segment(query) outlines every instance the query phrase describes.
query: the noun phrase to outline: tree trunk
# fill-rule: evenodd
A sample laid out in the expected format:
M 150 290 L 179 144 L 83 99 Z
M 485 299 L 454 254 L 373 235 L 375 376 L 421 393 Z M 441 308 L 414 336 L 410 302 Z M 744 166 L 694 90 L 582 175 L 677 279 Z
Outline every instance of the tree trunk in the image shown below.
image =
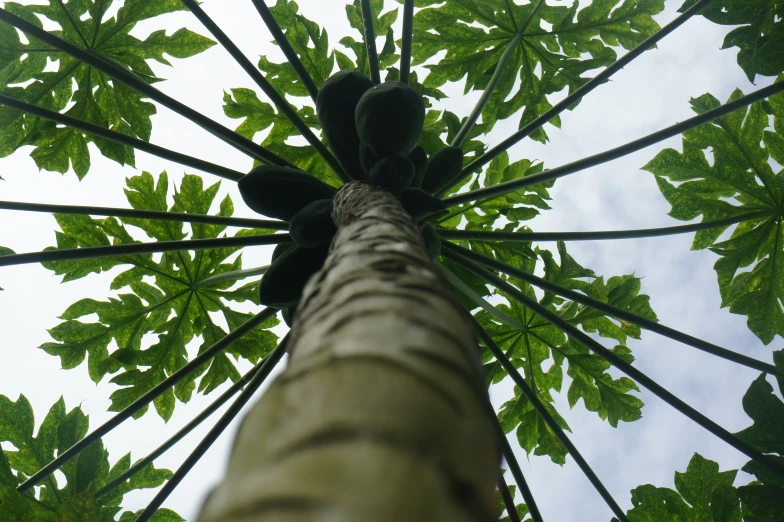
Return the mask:
M 244 419 L 234 445 L 226 478 L 205 503 L 199 522 L 303 521 L 346 522 L 485 522 L 497 519 L 498 509 L 494 494 L 500 459 L 495 430 L 488 416 L 486 391 L 480 375 L 477 347 L 473 331 L 448 285 L 427 256 L 420 230 L 391 194 L 354 181 L 341 189 L 335 197 L 333 218 L 339 227 L 326 264 L 307 284 L 290 333 L 288 366 Z

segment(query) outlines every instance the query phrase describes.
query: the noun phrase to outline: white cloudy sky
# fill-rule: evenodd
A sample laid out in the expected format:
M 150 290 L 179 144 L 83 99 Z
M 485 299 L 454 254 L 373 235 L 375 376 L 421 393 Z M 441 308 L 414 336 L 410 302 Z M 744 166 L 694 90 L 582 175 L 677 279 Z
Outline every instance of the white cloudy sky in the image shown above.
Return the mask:
M 528 140 L 510 151 L 512 158 L 538 159 L 553 167 L 605 149 L 692 116 L 687 99 L 709 91 L 724 101 L 737 86 L 749 93 L 753 88 L 735 62 L 735 50 L 719 50 L 726 30 L 697 17 L 593 93 L 573 112 L 562 115 L 562 130 L 548 129 L 552 142 L 546 146 Z M 80 406 L 90 415 L 92 427 L 108 419 L 108 397 L 115 387 L 106 383 L 92 385 L 84 366 L 68 371 L 59 369 L 59 360 L 35 348 L 50 339 L 46 331 L 68 305 L 82 297 L 105 298 L 113 272 L 61 285 L 51 273 L 36 265 L 3 268 L 0 278 L 0 384 L 0 393 L 14 400 L 23 393 L 34 405 L 38 422 L 61 395 L 69 408 Z M 719 309 L 720 300 L 712 267 L 716 257 L 708 252 L 689 252 L 691 235 L 655 239 L 569 244 L 570 253 L 581 263 L 606 276 L 635 272 L 643 278 L 643 288 L 663 324 L 769 362 L 771 350 L 780 348 L 780 338 L 767 348 L 747 330 L 744 318 Z M 622 506 L 631 507 L 629 489 L 645 483 L 672 487 L 673 470 L 683 470 L 694 451 L 721 463 L 722 469 L 739 468 L 747 459 L 644 390 L 643 420 L 614 429 L 579 405 L 570 411 L 564 397 L 558 397 L 559 410 L 572 427 L 574 441 Z M 638 228 L 675 224 L 650 174 L 638 170 L 663 146 L 680 147 L 678 138 L 661 145 L 558 181 L 553 191 L 553 209 L 532 222 L 534 230 L 590 230 Z M 641 342 L 633 342 L 638 367 L 731 432 L 750 424 L 740 408 L 741 397 L 757 373 L 646 332 Z M 124 178 L 139 173 L 101 158 L 93 148 L 93 168 L 82 183 L 72 174 L 39 172 L 26 149 L 0 161 L 0 199 L 127 207 L 122 191 Z M 197 57 L 175 62 L 176 68 L 152 65 L 167 81 L 157 85 L 165 92 L 225 124 L 234 125 L 221 112 L 223 90 L 254 85 L 220 47 L 215 47 Z M 526 457 L 522 451 L 517 453 L 545 520 L 609 520 L 611 512 L 571 460 L 562 469 L 543 457 Z M 246 157 L 170 111 L 159 107 L 151 142 L 246 172 L 251 164 Z M 212 400 L 218 393 L 179 406 L 167 425 L 153 414 L 125 423 L 104 439 L 113 462 L 129 450 L 138 459 L 158 446 Z M 278 55 L 250 0 L 206 1 L 204 7 L 253 61 L 261 53 Z M 203 496 L 221 477 L 233 430 L 233 425 L 164 505 L 193 521 Z M 55 221 L 47 214 L 1 212 L 0 243 L 19 252 L 39 250 L 54 243 Z M 340 1 L 300 0 L 301 11 L 327 28 L 333 43 L 349 30 Z M 203 426 L 155 464 L 175 470 L 209 428 Z M 177 28 L 183 25 L 205 32 L 188 13 L 177 13 L 139 26 L 134 33 L 141 36 L 158 27 Z M 138 152 L 137 168 L 157 174 L 165 169 L 176 182 L 185 171 L 181 167 Z M 245 268 L 266 264 L 271 248 L 255 247 L 243 253 Z M 234 184 L 223 181 L 220 194 L 231 194 L 239 216 L 254 216 L 242 203 Z M 141 509 L 155 492 L 143 492 L 126 496 L 125 508 Z M 450 109 L 466 115 L 478 94 L 450 101 Z M 656 18 L 662 25 L 674 18 L 682 0 L 667 0 L 667 10 Z M 515 122 L 498 124 L 488 141 L 494 144 L 514 130 Z M 512 388 L 504 382 L 492 395 L 497 404 L 508 398 Z M 760 77 L 757 87 L 771 82 Z M 460 85 L 449 92 L 462 93 Z

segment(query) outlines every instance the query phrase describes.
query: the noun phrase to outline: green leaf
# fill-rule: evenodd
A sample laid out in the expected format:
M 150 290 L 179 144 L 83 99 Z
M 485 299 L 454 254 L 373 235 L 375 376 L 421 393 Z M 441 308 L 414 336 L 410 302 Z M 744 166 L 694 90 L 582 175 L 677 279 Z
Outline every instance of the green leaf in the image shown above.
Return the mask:
M 683 134 L 683 152 L 665 149 L 643 168 L 654 174 L 660 189 L 672 207 L 669 214 L 676 219 L 691 220 L 701 215 L 704 222 L 767 210 L 771 210 L 772 216 L 743 221 L 736 226 L 727 240 L 717 241 L 730 226 L 701 231 L 696 234 L 692 249 L 709 248 L 721 257 L 714 266 L 717 273 L 723 307 L 729 307 L 730 312 L 748 316 L 747 326 L 767 345 L 777 335 L 784 336 L 784 310 L 781 305 L 784 289 L 784 233 L 781 212 L 774 215 L 784 202 L 784 174 L 774 172 L 770 158 L 781 135 L 766 130 L 770 118 L 761 102 L 746 109 L 737 111 Z M 709 93 L 691 101 L 695 112 L 701 113 L 719 106 L 720 102 Z M 784 95 L 775 95 L 768 105 L 774 107 L 774 122 L 777 129 L 784 126 Z M 744 95 L 737 89 L 729 99 L 734 100 Z M 708 149 L 713 154 L 713 164 L 706 156 Z M 761 148 L 762 141 L 771 145 Z
M 277 0 L 276 4 L 269 9 L 292 47 L 318 88 L 331 75 L 335 61 L 334 53 L 330 49 L 327 32 L 316 23 L 299 13 L 299 7 L 296 2 L 289 0 Z M 280 91 L 293 96 L 307 96 L 308 92 L 295 72 L 293 67 L 286 61 L 282 63 L 274 63 L 261 56 L 259 64 L 259 68 L 264 72 L 267 79 Z
M 609 372 L 610 364 L 522 305 L 505 293 L 497 292 L 504 302 L 493 301 L 494 313 L 482 308 L 475 317 L 509 358 L 538 397 L 560 419 L 552 406 L 554 399 L 552 391 L 560 392 L 563 383 L 564 361 L 568 362 L 567 373 L 572 379 L 566 395 L 571 408 L 582 400 L 586 408 L 616 427 L 620 421 L 631 422 L 640 418 L 643 402 L 633 393 L 639 391 L 635 383 L 626 377 L 614 378 Z M 545 278 L 567 288 L 579 290 L 595 298 L 654 320 L 656 316 L 650 307 L 648 296 L 639 294 L 641 281 L 632 275 L 610 278 L 607 282 L 582 266 L 568 254 L 563 243 L 558 244 L 560 262 L 556 261 L 549 251 L 536 250 L 531 258 L 518 255 L 519 244 L 470 242 L 474 250 L 532 273 L 536 271 L 539 257 L 543 261 Z M 515 278 L 508 279 L 527 295 L 587 332 L 616 340 L 620 344 L 612 350 L 629 363 L 634 359 L 625 343 L 628 337 L 639 338 L 639 329 L 547 292 L 538 298 L 532 286 Z M 519 426 L 517 435 L 522 447 L 528 452 L 550 455 L 553 461 L 561 464 L 565 463 L 565 449 L 539 418 L 523 394 L 516 389 L 514 398 L 502 406 L 499 416 L 506 433 Z M 506 373 L 492 357 L 486 349 L 483 354 L 488 382 L 497 383 L 506 377 Z M 475 298 L 469 306 L 474 310 L 477 306 Z M 449 267 L 455 276 L 463 277 Z
M 767 453 L 777 453 L 784 456 L 784 404 L 773 392 L 773 387 L 767 382 L 765 374 L 761 374 L 752 384 L 744 396 L 743 401 L 744 411 L 755 421 L 753 425 L 737 433 L 740 438 L 760 451 Z
M 425 87 L 439 87 L 448 82 L 458 82 L 465 79 L 465 92 L 485 89 L 501 56 L 518 33 L 523 34 L 482 114 L 486 132 L 490 131 L 496 122 L 522 112 L 520 126 L 536 118 L 551 107 L 550 96 L 567 88 L 571 93 L 589 80 L 586 72 L 610 65 L 616 58 L 614 47 L 632 48 L 659 29 L 652 16 L 664 10 L 664 0 L 602 0 L 580 9 L 577 1 L 570 5 L 550 5 L 542 0 L 521 5 L 500 0 L 451 0 L 441 3 L 427 0 L 416 4 L 421 7 L 440 5 L 419 10 L 414 18 L 413 64 L 423 64 L 445 49 L 446 55 L 436 63 L 425 65 L 430 72 L 424 83 Z M 543 142 L 548 139 L 544 129 L 531 134 L 532 139 Z M 560 127 L 560 119 L 553 119 L 552 124 Z
M 340 186 L 342 182 L 318 153 L 312 147 L 292 145 L 285 143 L 290 137 L 299 136 L 299 131 L 270 104 L 261 101 L 253 90 L 242 88 L 231 89 L 231 94 L 224 92 L 224 113 L 231 119 L 243 119 L 242 123 L 234 130 L 252 141 L 256 134 L 269 129 L 268 133 L 261 144 L 265 147 L 291 162 L 301 169 L 334 186 Z M 300 118 L 312 128 L 321 128 L 313 108 L 305 106 L 297 110 Z
M 111 411 L 120 411 L 187 363 L 189 358 L 187 345 L 201 336 L 200 350 L 204 350 L 249 319 L 252 315 L 234 310 L 224 298 L 240 303 L 257 303 L 255 292 L 238 293 L 230 289 L 232 284 L 200 287 L 199 283 L 211 277 L 242 268 L 241 257 L 230 259 L 238 248 L 163 253 L 157 262 L 151 254 L 50 263 L 44 265 L 68 281 L 115 267 L 124 268 L 111 282 L 111 289 L 121 292 L 104 300 L 82 299 L 68 307 L 61 316 L 64 321 L 48 331 L 54 340 L 41 346 L 47 353 L 60 357 L 63 369 L 79 367 L 86 359 L 89 375 L 96 383 L 112 374 L 111 382 L 122 387 L 111 394 Z M 222 235 L 226 227 L 132 218 L 95 219 L 85 216 L 57 215 L 61 231 L 57 233 L 58 248 L 136 243 L 127 226 L 152 239 L 164 241 L 215 238 Z M 203 374 L 198 391 L 208 393 L 228 380 L 235 381 L 240 378 L 234 361 L 243 358 L 255 363 L 275 347 L 278 338 L 268 330 L 278 322 L 271 319 L 156 400 L 154 405 L 158 414 L 166 420 L 171 417 L 177 401 L 188 402 L 197 386 L 196 380 Z M 169 182 L 165 171 L 157 181 L 147 172 L 127 179 L 126 196 L 131 206 L 138 209 L 208 214 L 219 190 L 219 182 L 206 188 L 199 176 L 186 175 L 169 203 Z M 217 215 L 230 216 L 233 212 L 232 200 L 227 197 L 219 205 Z M 218 312 L 229 328 L 218 324 L 212 314 Z M 237 233 L 269 233 L 255 230 Z M 144 340 L 154 335 L 152 344 Z M 97 320 L 85 321 L 93 315 Z
M 736 470 L 720 472 L 718 464 L 694 453 L 685 473 L 675 472 L 675 490 L 647 485 L 639 486 L 631 491 L 633 508 L 627 512 L 630 522 L 741 522 L 737 489 L 731 486 L 737 474 Z
M 88 419 L 79 407 L 67 412 L 62 398 L 52 406 L 35 435 L 33 411 L 28 401 L 23 395 L 15 402 L 0 394 L 0 442 L 11 442 L 15 450 L 0 450 L 0 519 L 4 522 L 112 522 L 125 494 L 142 489 L 158 487 L 171 477 L 172 473 L 164 469 L 156 469 L 151 465 L 139 474 L 107 495 L 96 499 L 95 493 L 130 466 L 130 454 L 126 455 L 110 470 L 108 453 L 99 439 L 61 468 L 65 481 L 61 488 L 52 476 L 41 482 L 39 488 L 24 494 L 17 493 L 14 488 L 25 479 L 84 437 L 89 428 Z
M 467 223 L 465 228 L 469 230 L 492 230 L 496 228 L 498 220 L 503 218 L 506 223 L 502 229 L 504 231 L 522 231 L 522 222 L 530 220 L 539 215 L 540 210 L 550 210 L 547 202 L 551 199 L 548 190 L 555 182 L 548 182 L 523 188 L 516 191 L 489 199 L 453 207 L 448 215 L 438 220 L 441 227 L 457 228 L 464 218 Z M 449 193 L 455 192 L 470 182 L 472 190 L 482 187 L 486 187 L 543 172 L 544 164 L 522 159 L 510 164 L 508 154 L 504 152 L 491 161 L 481 178 L 472 180 L 469 176 L 463 183 L 454 186 Z
M 345 5 L 347 19 L 351 27 L 359 33 L 359 39 L 349 36 L 341 37 L 340 44 L 353 52 L 356 59 L 352 60 L 349 56 L 339 51 L 335 51 L 340 70 L 354 70 L 370 77 L 366 47 L 364 39 L 364 28 L 360 0 L 354 0 L 353 4 Z M 398 18 L 398 9 L 393 9 L 385 13 L 380 14 L 384 7 L 384 0 L 370 0 L 370 6 L 373 13 L 373 23 L 380 71 L 396 64 L 400 60 L 395 43 L 392 26 Z M 383 45 L 379 45 L 378 41 L 379 37 L 384 39 Z
M 738 494 L 742 501 L 743 522 L 780 522 L 784 521 L 784 488 L 767 485 L 750 485 L 738 487 Z
M 765 76 L 776 76 L 784 71 L 784 18 L 784 7 L 780 2 L 768 0 L 713 0 L 698 13 L 714 23 L 735 27 L 726 35 L 722 48 L 739 47 L 737 61 L 748 77 L 749 81 L 754 82 L 757 74 Z M 688 0 L 679 10 L 683 11 L 695 4 L 697 0 Z
M 3 23 L 0 27 L 0 93 L 56 111 L 145 140 L 149 140 L 152 127 L 151 118 L 157 109 L 139 94 L 103 74 L 33 38 L 23 42 L 15 28 Z M 160 15 L 184 9 L 178 0 L 147 1 L 143 0 L 127 0 L 114 16 L 107 16 L 113 0 L 97 2 L 51 0 L 46 5 L 23 5 L 12 2 L 5 2 L 5 9 L 41 27 L 40 14 L 59 28 L 49 31 L 77 47 L 99 53 L 114 64 L 127 69 L 145 81 L 152 82 L 160 81 L 146 61 L 151 59 L 169 65 L 166 55 L 178 58 L 186 58 L 202 52 L 215 44 L 211 40 L 182 27 L 168 36 L 165 30 L 153 31 L 144 41 L 130 34 L 136 25 Z M 0 111 L 0 157 L 5 157 L 24 145 L 33 145 L 32 156 L 39 168 L 64 173 L 71 168 L 81 180 L 91 167 L 88 143 L 93 142 L 105 156 L 121 164 L 136 165 L 133 149 L 4 107 Z M 26 87 L 18 86 L 29 81 Z

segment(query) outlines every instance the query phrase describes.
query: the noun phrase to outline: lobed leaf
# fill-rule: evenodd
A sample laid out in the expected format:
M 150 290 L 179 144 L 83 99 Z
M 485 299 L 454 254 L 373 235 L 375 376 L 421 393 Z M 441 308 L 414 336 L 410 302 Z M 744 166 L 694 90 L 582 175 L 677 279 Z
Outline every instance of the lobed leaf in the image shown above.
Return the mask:
M 60 357 L 64 369 L 79 367 L 86 359 L 89 375 L 96 383 L 112 374 L 111 382 L 122 386 L 111 394 L 111 411 L 120 411 L 188 362 L 190 343 L 201 336 L 200 352 L 227 335 L 226 328 L 217 324 L 213 314 L 219 313 L 231 331 L 250 318 L 250 314 L 237 311 L 223 298 L 239 303 L 258 303 L 255 291 L 231 291 L 232 281 L 216 286 L 198 284 L 208 278 L 243 268 L 240 256 L 231 259 L 238 248 L 163 253 L 157 261 L 151 254 L 50 263 L 43 264 L 68 281 L 117 267 L 123 267 L 111 282 L 111 289 L 123 291 L 105 300 L 83 299 L 69 306 L 61 316 L 64 321 L 48 331 L 54 340 L 41 346 L 47 353 Z M 131 243 L 137 242 L 126 227 L 137 229 L 150 239 L 164 241 L 215 238 L 223 234 L 225 226 L 192 223 L 187 228 L 184 223 L 136 218 L 96 219 L 85 216 L 59 215 L 58 248 Z M 177 400 L 187 402 L 198 386 L 199 392 L 208 393 L 228 380 L 236 382 L 240 377 L 234 361 L 243 358 L 255 363 L 275 347 L 277 337 L 267 330 L 278 322 L 272 318 L 259 329 L 214 358 L 211 362 L 156 399 L 154 405 L 158 414 L 166 420 L 171 417 Z M 140 209 L 208 214 L 218 193 L 219 183 L 206 187 L 199 176 L 186 175 L 169 205 L 169 181 L 164 171 L 157 181 L 148 173 L 128 178 L 125 193 L 131 207 Z M 220 202 L 217 215 L 231 216 L 234 203 L 227 197 Z M 269 231 L 239 231 L 238 235 L 268 233 Z M 85 321 L 88 316 L 97 316 L 97 321 Z
M 89 428 L 89 420 L 79 407 L 68 412 L 62 398 L 52 406 L 34 436 L 35 421 L 31 405 L 23 395 L 15 402 L 0 394 L 0 442 L 10 442 L 15 450 L 0 450 L 0 520 L 11 522 L 113 522 L 125 495 L 141 489 L 157 488 L 173 475 L 169 470 L 155 468 L 151 464 L 141 472 L 106 495 L 97 498 L 95 493 L 130 467 L 130 454 L 125 455 L 111 468 L 102 441 L 98 440 L 61 468 L 65 481 L 61 487 L 52 475 L 40 483 L 40 487 L 23 494 L 14 489 L 28 477 L 85 436 Z
M 138 93 L 98 71 L 33 38 L 22 40 L 15 28 L 3 22 L 0 26 L 0 93 L 120 132 L 144 140 L 149 140 L 152 127 L 151 116 L 156 113 L 155 106 Z M 33 5 L 5 2 L 5 9 L 41 28 L 40 14 L 59 27 L 51 33 L 82 49 L 100 54 L 113 64 L 128 70 L 148 83 L 160 81 L 146 61 L 153 60 L 169 65 L 166 55 L 178 58 L 186 58 L 200 53 L 214 45 L 214 41 L 181 27 L 168 36 L 165 30 L 153 31 L 144 41 L 130 34 L 137 24 L 161 15 L 184 9 L 178 0 L 155 1 L 127 0 L 114 16 L 106 16 L 114 1 L 70 1 L 50 0 L 47 4 Z M 90 166 L 88 143 L 93 142 L 103 155 L 123 165 L 135 165 L 134 149 L 5 107 L 0 107 L 0 158 L 9 155 L 22 146 L 33 145 L 31 155 L 39 168 L 64 173 L 71 167 L 80 179 L 86 175 Z
M 701 215 L 705 222 L 763 210 L 770 210 L 772 215 L 739 223 L 726 240 L 718 240 L 730 226 L 700 231 L 695 236 L 692 249 L 709 248 L 721 257 L 714 265 L 717 274 L 723 307 L 729 307 L 730 312 L 748 316 L 747 326 L 767 345 L 776 335 L 784 336 L 784 311 L 781 304 L 784 292 L 784 234 L 781 210 L 784 199 L 784 170 L 776 172 L 770 159 L 781 158 L 779 144 L 784 123 L 784 95 L 772 96 L 768 103 L 760 102 L 684 133 L 682 153 L 672 149 L 665 149 L 643 167 L 654 175 L 662 193 L 672 206 L 671 216 L 680 220 L 691 220 Z M 709 93 L 692 100 L 692 107 L 698 114 L 721 105 L 719 101 Z M 772 112 L 775 132 L 767 129 L 769 122 L 768 112 Z M 744 94 L 738 89 L 730 97 L 731 102 Z M 709 152 L 714 160 L 709 162 Z

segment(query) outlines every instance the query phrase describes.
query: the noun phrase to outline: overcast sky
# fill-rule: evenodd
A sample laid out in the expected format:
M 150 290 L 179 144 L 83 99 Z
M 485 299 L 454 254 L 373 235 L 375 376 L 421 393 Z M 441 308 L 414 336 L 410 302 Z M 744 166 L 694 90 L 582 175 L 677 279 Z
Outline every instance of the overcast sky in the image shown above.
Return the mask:
M 757 87 L 750 84 L 736 62 L 735 50 L 719 50 L 727 29 L 696 17 L 587 97 L 576 110 L 562 115 L 562 131 L 548 126 L 551 142 L 545 146 L 528 140 L 510 150 L 511 159 L 542 160 L 550 168 L 623 143 L 693 115 L 687 100 L 710 91 L 723 102 L 737 86 L 747 92 L 771 82 L 759 77 Z M 33 404 L 39 424 L 52 404 L 63 396 L 69 409 L 80 405 L 89 414 L 92 428 L 108 419 L 108 397 L 115 387 L 104 382 L 96 386 L 87 377 L 86 364 L 69 371 L 61 370 L 59 360 L 35 348 L 51 339 L 45 331 L 59 323 L 58 315 L 79 298 L 105 299 L 115 271 L 64 284 L 41 266 L 26 265 L 1 269 L 0 273 L 0 392 L 14 401 L 23 393 Z M 713 265 L 717 257 L 708 251 L 690 252 L 692 234 L 655 239 L 573 243 L 566 246 L 577 261 L 606 277 L 634 272 L 643 279 L 643 288 L 663 324 L 768 362 L 773 349 L 782 348 L 779 337 L 767 348 L 747 329 L 744 318 L 722 310 Z M 644 483 L 672 487 L 674 470 L 684 470 L 694 451 L 720 463 L 722 470 L 740 467 L 747 459 L 644 390 L 640 396 L 646 404 L 641 420 L 614 429 L 579 404 L 569 411 L 565 396 L 569 381 L 567 377 L 557 407 L 574 431 L 571 438 L 624 509 L 631 507 L 629 489 Z M 551 191 L 553 208 L 530 223 L 537 231 L 625 229 L 679 224 L 666 215 L 668 208 L 651 175 L 638 169 L 664 147 L 681 148 L 677 138 L 611 163 L 559 180 Z M 758 373 L 646 332 L 640 342 L 632 341 L 637 367 L 733 433 L 751 424 L 741 409 L 741 397 Z M 39 172 L 26 148 L 0 161 L 0 199 L 128 207 L 122 190 L 124 179 L 145 170 L 157 175 L 165 169 L 175 184 L 186 171 L 180 166 L 137 152 L 137 170 L 105 160 L 92 145 L 92 170 L 81 183 L 74 174 Z M 230 127 L 237 126 L 222 113 L 222 91 L 235 87 L 255 87 L 221 47 L 217 46 L 196 57 L 174 62 L 175 68 L 152 64 L 158 75 L 169 79 L 158 88 Z M 517 452 L 545 521 L 609 521 L 611 513 L 571 459 L 562 469 L 545 458 Z M 178 406 L 168 424 L 151 412 L 138 421 L 128 421 L 104 438 L 112 464 L 129 450 L 135 460 L 149 453 L 219 395 L 215 393 Z M 250 169 L 248 158 L 167 109 L 159 107 L 151 142 L 242 171 Z M 207 1 L 203 7 L 254 62 L 259 54 L 278 55 L 250 0 Z M 235 423 L 164 504 L 193 521 L 203 497 L 222 475 Z M 0 212 L 0 244 L 18 252 L 35 251 L 54 244 L 55 220 L 47 214 Z M 301 11 L 327 28 L 332 45 L 349 31 L 340 1 L 300 0 Z M 139 25 L 133 33 L 142 38 L 153 29 L 186 27 L 207 34 L 188 13 L 177 13 Z M 174 471 L 208 429 L 210 421 L 155 463 Z M 446 90 L 460 96 L 444 105 L 465 116 L 479 94 L 463 97 L 461 84 Z M 243 252 L 244 268 L 266 264 L 272 248 L 253 247 Z M 234 200 L 237 216 L 255 216 L 243 204 L 233 182 L 223 181 L 218 199 L 228 192 Z M 141 510 L 155 493 L 151 491 L 127 495 L 124 508 Z M 497 125 L 487 142 L 493 145 L 516 129 L 515 119 Z M 682 0 L 667 0 L 667 10 L 656 18 L 662 26 L 674 18 Z M 505 382 L 492 391 L 496 405 L 511 397 L 511 385 Z M 387 0 L 387 10 L 399 5 Z M 205 173 L 206 184 L 216 179 Z

